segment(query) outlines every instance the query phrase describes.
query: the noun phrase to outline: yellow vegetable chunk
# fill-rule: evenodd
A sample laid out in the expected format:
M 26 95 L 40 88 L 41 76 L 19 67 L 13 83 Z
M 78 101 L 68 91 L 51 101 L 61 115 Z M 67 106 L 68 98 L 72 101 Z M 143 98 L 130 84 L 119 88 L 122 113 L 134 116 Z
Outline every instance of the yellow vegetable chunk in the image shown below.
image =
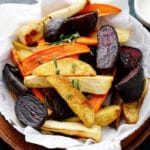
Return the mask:
M 93 123 L 94 123 L 94 119 L 95 115 L 94 111 L 91 107 L 87 101 L 86 97 L 77 89 L 72 86 L 72 84 L 67 81 L 59 76 L 55 75 L 54 75 L 47 77 L 47 81 L 52 85 L 52 87 L 56 89 L 56 90 L 59 94 L 66 102 L 68 105 L 72 110 L 80 119 L 84 124 L 84 125 L 88 127 L 92 127 Z
M 94 76 L 96 75 L 96 71 L 88 64 L 82 61 L 72 58 L 63 58 L 65 59 L 60 59 L 58 60 L 54 59 L 54 60 L 43 64 L 34 69 L 32 74 L 35 75 L 41 76 L 45 76 L 59 74 L 65 76 Z
M 60 133 L 66 135 L 74 136 L 82 138 L 90 138 L 94 140 L 96 142 L 100 142 L 101 140 L 101 128 L 99 126 L 95 125 L 94 125 L 90 128 L 85 127 L 82 123 L 72 122 L 61 122 L 63 121 L 59 122 L 60 121 L 47 120 L 41 128 L 43 131 L 50 132 Z

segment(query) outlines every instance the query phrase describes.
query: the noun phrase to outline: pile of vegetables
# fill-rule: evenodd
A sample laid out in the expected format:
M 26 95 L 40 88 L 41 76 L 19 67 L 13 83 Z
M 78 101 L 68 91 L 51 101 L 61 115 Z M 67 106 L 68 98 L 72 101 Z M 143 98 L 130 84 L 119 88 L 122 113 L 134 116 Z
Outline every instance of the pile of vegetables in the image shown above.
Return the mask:
M 127 123 L 136 123 L 138 120 L 140 108 L 148 87 L 148 81 L 144 79 L 143 69 L 141 65 L 142 57 L 142 52 L 136 48 L 125 46 L 119 46 L 125 44 L 128 40 L 130 35 L 130 31 L 122 29 L 118 29 L 109 25 L 102 26 L 96 31 L 96 27 L 99 17 L 112 14 L 117 14 L 122 11 L 114 6 L 106 4 L 87 4 L 85 0 L 79 3 L 64 9 L 52 13 L 38 21 L 26 25 L 19 29 L 18 34 L 18 41 L 13 42 L 14 47 L 11 51 L 11 58 L 15 67 L 9 64 L 5 64 L 3 71 L 3 77 L 6 84 L 16 100 L 15 107 L 15 112 L 18 120 L 26 126 L 30 126 L 43 131 L 56 133 L 83 138 L 90 138 L 97 142 L 101 141 L 101 127 L 112 125 L 116 128 L 118 128 L 122 112 Z M 111 92 L 112 94 L 111 103 L 107 106 L 103 107 L 104 102 Z M 71 13 L 67 13 L 68 10 L 72 10 Z

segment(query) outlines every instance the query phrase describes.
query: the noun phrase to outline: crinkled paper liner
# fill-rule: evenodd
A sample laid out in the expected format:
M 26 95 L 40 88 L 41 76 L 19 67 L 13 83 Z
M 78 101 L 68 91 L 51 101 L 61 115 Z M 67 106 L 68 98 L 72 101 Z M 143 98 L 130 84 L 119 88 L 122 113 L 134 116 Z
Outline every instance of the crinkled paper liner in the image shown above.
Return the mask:
M 99 149 L 108 150 L 117 150 L 121 149 L 120 141 L 132 133 L 141 126 L 144 122 L 150 115 L 150 88 L 144 100 L 140 113 L 140 118 L 137 124 L 131 124 L 133 125 L 126 124 L 123 119 L 120 126 L 117 131 L 109 127 L 102 128 L 102 142 L 94 144 L 90 139 L 86 141 L 77 140 L 77 139 L 65 136 L 55 135 L 46 135 L 42 134 L 38 131 L 30 127 L 25 127 L 20 124 L 15 115 L 14 108 L 14 101 L 4 84 L 2 77 L 2 70 L 5 63 L 10 62 L 9 55 L 12 41 L 16 39 L 16 35 L 18 27 L 33 20 L 37 20 L 37 19 L 41 18 L 41 10 L 43 10 L 45 4 L 47 6 L 46 8 L 52 8 L 57 5 L 60 7 L 60 4 L 53 4 L 57 1 L 53 1 L 49 7 L 46 0 L 43 0 L 40 6 L 40 2 L 36 4 L 32 5 L 14 4 L 10 4 L 0 5 L 0 17 L 1 21 L 0 28 L 0 43 L 1 47 L 0 54 L 0 112 L 5 118 L 16 130 L 25 135 L 26 141 L 32 143 L 41 145 L 48 148 L 64 148 L 72 150 L 75 149 L 86 149 L 95 150 Z M 150 52 L 149 46 L 150 40 L 150 35 L 146 29 L 136 20 L 133 17 L 129 16 L 129 11 L 127 1 L 113 0 L 104 0 L 107 2 L 115 5 L 121 8 L 122 10 L 121 14 L 117 15 L 112 15 L 108 17 L 104 17 L 99 20 L 103 24 L 107 23 L 116 27 L 127 29 L 131 30 L 131 35 L 129 41 L 126 45 L 133 46 L 141 49 L 143 53 L 143 65 L 145 77 L 148 78 L 150 77 L 150 62 L 149 64 Z M 68 1 L 64 0 L 60 2 L 65 6 L 68 5 Z M 102 0 L 93 0 L 93 2 L 102 2 Z

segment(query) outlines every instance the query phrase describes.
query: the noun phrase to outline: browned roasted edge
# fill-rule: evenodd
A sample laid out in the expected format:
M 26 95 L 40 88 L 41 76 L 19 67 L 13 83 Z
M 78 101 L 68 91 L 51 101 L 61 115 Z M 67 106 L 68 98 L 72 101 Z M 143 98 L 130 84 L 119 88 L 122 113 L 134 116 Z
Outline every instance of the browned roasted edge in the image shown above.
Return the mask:
M 137 148 L 150 134 L 150 116 L 143 124 L 143 125 L 130 135 L 126 138 L 121 141 L 121 144 L 122 150 L 133 150 Z

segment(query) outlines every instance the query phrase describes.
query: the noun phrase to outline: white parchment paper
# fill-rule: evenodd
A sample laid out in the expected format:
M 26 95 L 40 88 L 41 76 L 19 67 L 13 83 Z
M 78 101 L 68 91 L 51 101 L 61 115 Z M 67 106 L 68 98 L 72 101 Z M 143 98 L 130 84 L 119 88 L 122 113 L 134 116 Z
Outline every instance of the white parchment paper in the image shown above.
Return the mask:
M 10 49 L 12 46 L 12 41 L 16 39 L 17 29 L 24 24 L 39 19 L 44 15 L 50 12 L 70 5 L 81 0 L 61 0 L 58 4 L 58 0 L 53 0 L 49 1 L 47 0 L 43 0 L 34 5 L 14 4 L 6 4 L 0 5 L 0 21 L 1 19 L 0 28 L 0 112 L 5 118 L 9 123 L 11 123 L 14 128 L 20 132 L 25 135 L 26 141 L 44 146 L 48 148 L 64 148 L 72 150 L 75 149 L 86 149 L 95 150 L 99 149 L 108 150 L 117 150 L 121 149 L 120 145 L 120 141 L 126 137 L 140 127 L 145 120 L 150 116 L 150 88 L 148 91 L 147 96 L 146 96 L 140 112 L 140 118 L 137 124 L 129 125 L 122 121 L 120 126 L 118 130 L 115 130 L 109 127 L 102 128 L 102 138 L 103 138 L 102 142 L 95 144 L 91 143 L 90 139 L 85 142 L 73 138 L 56 135 L 45 135 L 30 127 L 26 127 L 26 128 L 19 123 L 15 115 L 14 108 L 14 103 L 13 99 L 10 95 L 3 81 L 2 74 L 2 70 L 5 63 L 10 61 L 9 57 Z M 112 15 L 105 17 L 100 18 L 100 24 L 109 24 L 120 28 L 129 29 L 131 32 L 131 36 L 128 43 L 125 45 L 133 46 L 141 49 L 143 53 L 144 58 L 143 59 L 143 65 L 145 77 L 150 78 L 150 65 L 149 61 L 150 55 L 150 50 L 149 46 L 150 40 L 150 35 L 146 29 L 136 20 L 129 15 L 128 0 L 91 0 L 92 3 L 96 2 L 101 3 L 109 3 L 117 6 L 122 9 L 121 13 L 117 15 Z

